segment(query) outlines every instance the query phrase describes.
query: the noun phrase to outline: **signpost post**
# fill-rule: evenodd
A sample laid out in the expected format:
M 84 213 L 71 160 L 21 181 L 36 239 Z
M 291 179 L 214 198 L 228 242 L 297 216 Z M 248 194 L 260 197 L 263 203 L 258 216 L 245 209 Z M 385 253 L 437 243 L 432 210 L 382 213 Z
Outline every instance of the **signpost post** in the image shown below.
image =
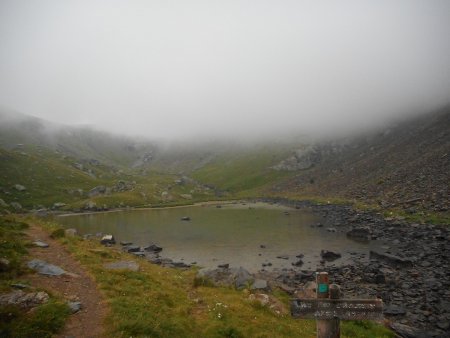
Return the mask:
M 382 320 L 383 316 L 382 312 L 383 308 L 383 304 L 381 299 L 340 299 L 340 289 L 338 285 L 329 283 L 328 273 L 324 272 L 316 273 L 316 298 L 306 299 L 293 299 L 291 302 L 291 313 L 294 318 L 312 319 L 316 319 L 317 327 L 317 338 L 340 338 L 340 320 Z

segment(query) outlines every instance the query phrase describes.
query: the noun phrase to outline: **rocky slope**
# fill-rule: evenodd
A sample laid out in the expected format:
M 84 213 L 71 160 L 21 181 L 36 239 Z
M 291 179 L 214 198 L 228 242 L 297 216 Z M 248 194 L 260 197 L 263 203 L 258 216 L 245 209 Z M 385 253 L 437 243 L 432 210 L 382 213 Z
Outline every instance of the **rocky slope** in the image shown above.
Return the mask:
M 436 113 L 424 115 L 370 135 L 343 142 L 323 143 L 311 148 L 299 156 L 295 154 L 274 168 L 280 170 L 295 170 L 295 176 L 273 186 L 270 190 L 278 193 L 285 192 L 306 196 L 340 197 L 378 204 L 384 208 L 398 207 L 412 213 L 422 210 L 447 213 L 449 209 L 450 155 L 450 106 Z

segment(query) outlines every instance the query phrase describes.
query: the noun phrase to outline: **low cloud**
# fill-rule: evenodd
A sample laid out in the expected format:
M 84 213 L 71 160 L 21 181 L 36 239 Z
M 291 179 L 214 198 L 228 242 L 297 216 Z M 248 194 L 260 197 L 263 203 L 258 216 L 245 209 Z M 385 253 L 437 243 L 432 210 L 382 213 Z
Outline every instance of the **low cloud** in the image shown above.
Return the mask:
M 393 118 L 432 110 L 450 102 L 450 3 L 446 1 L 270 1 L 99 1 L 52 0 L 34 1 L 3 0 L 0 5 L 0 104 L 25 113 L 66 124 L 90 124 L 110 131 L 154 138 L 179 139 L 190 137 L 257 138 L 290 134 L 332 133 L 338 131 L 352 131 L 386 122 Z

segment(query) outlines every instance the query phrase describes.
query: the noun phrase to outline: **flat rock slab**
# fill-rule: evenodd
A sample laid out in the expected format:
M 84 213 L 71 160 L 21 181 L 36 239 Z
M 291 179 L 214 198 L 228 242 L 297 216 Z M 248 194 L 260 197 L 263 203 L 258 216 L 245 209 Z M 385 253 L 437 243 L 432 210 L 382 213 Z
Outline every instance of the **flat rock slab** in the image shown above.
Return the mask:
M 38 247 L 43 248 L 48 248 L 49 246 L 50 245 L 42 241 L 38 240 L 36 242 L 35 240 L 32 244 Z
M 268 284 L 266 280 L 259 279 L 255 279 L 255 280 L 252 286 L 251 287 L 252 291 L 253 290 L 267 289 L 268 288 Z
M 104 265 L 105 268 L 109 270 L 121 270 L 138 271 L 139 269 L 139 264 L 133 261 L 118 261 L 116 262 L 108 263 Z
M 63 274 L 67 272 L 66 271 L 59 267 L 38 259 L 33 259 L 26 264 L 29 268 L 34 270 L 43 275 L 58 276 Z

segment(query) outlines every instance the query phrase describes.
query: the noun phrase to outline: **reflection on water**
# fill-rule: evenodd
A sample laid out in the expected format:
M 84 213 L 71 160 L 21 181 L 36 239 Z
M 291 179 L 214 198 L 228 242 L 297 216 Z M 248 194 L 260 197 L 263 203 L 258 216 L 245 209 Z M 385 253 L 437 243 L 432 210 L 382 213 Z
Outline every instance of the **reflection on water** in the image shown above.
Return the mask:
M 320 260 L 320 251 L 324 249 L 338 252 L 343 255 L 334 264 L 343 264 L 351 257 L 350 253 L 367 254 L 371 243 L 358 243 L 347 239 L 344 233 L 332 233 L 323 228 L 310 227 L 322 220 L 308 211 L 283 208 L 259 203 L 243 205 L 229 204 L 218 208 L 212 205 L 206 206 L 113 212 L 59 217 L 58 221 L 68 227 L 76 228 L 80 234 L 108 233 L 114 235 L 117 241 L 130 241 L 135 244 L 144 246 L 153 242 L 163 247 L 162 256 L 187 263 L 197 262 L 200 266 L 215 267 L 219 264 L 228 263 L 232 266 L 242 266 L 253 272 L 261 268 L 263 263 L 272 263 L 271 268 L 291 268 L 293 262 L 297 261 L 296 255 L 304 254 L 302 269 L 316 269 Z M 275 258 L 281 255 L 288 255 L 288 260 Z M 190 221 L 180 220 L 185 216 L 190 216 Z

